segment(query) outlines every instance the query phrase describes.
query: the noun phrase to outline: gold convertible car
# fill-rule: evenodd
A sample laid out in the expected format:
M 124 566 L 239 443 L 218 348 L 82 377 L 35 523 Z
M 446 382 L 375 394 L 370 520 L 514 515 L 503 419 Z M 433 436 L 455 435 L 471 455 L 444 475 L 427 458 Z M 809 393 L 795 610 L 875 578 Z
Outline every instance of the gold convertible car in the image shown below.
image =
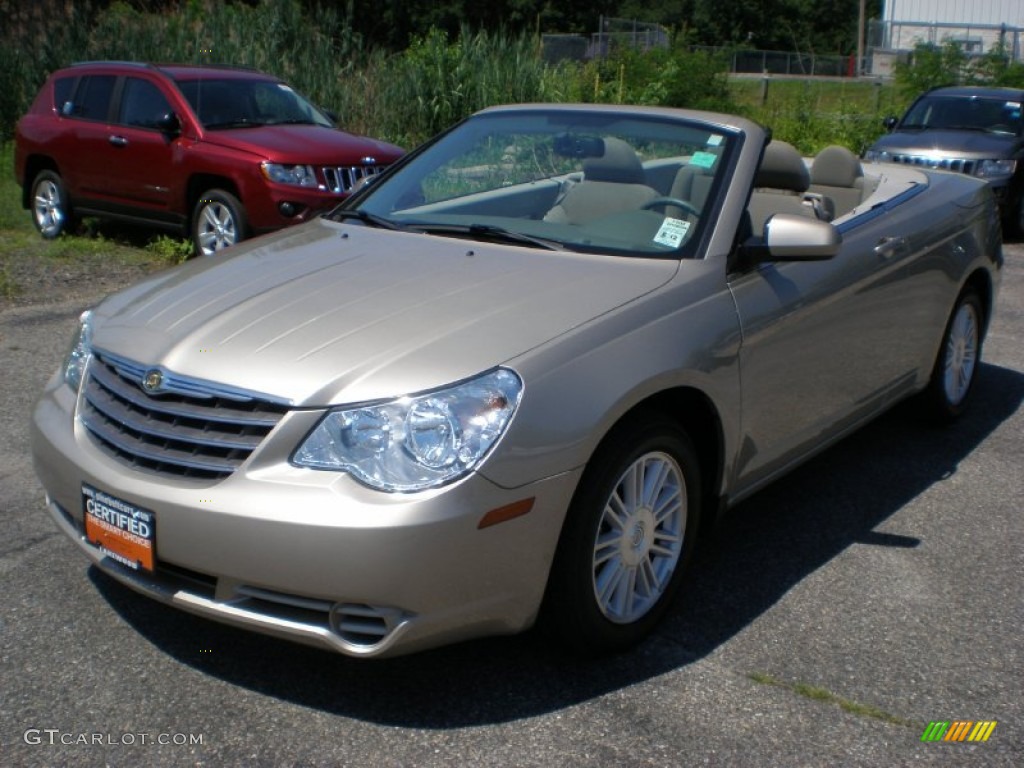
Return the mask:
M 54 521 L 102 571 L 144 594 L 202 616 L 362 657 L 395 655 L 475 636 L 518 632 L 539 621 L 572 648 L 596 653 L 626 648 L 647 636 L 672 605 L 701 530 L 726 509 L 901 400 L 914 395 L 935 420 L 957 417 L 968 404 L 1000 278 L 1002 254 L 998 209 L 986 184 L 963 175 L 861 161 L 846 149 L 831 146 L 811 160 L 741 117 L 690 111 L 585 105 L 519 105 L 483 110 L 413 152 L 336 209 L 314 220 L 156 275 L 85 312 L 66 359 L 45 389 L 32 418 L 35 465 Z

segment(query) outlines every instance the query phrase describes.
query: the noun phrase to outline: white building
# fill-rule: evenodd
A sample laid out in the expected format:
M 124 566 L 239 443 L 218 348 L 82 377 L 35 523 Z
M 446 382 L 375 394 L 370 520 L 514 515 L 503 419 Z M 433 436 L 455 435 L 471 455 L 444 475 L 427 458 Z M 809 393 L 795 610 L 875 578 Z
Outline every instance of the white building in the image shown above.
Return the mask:
M 883 27 L 879 48 L 890 53 L 910 51 L 920 42 L 941 44 L 949 39 L 960 43 L 965 51 L 972 54 L 982 54 L 1001 44 L 1016 60 L 1024 57 L 1022 47 L 1024 31 L 1024 0 L 883 0 Z

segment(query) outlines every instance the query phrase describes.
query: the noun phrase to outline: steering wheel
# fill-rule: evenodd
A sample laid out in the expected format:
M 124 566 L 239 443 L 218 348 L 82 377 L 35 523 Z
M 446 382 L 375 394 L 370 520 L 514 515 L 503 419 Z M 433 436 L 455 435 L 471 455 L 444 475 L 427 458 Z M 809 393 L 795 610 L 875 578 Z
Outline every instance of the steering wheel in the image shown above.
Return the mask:
M 674 206 L 682 209 L 687 213 L 696 217 L 700 216 L 699 210 L 689 202 L 678 198 L 670 197 L 657 197 L 648 201 L 640 207 L 644 210 L 662 206 Z

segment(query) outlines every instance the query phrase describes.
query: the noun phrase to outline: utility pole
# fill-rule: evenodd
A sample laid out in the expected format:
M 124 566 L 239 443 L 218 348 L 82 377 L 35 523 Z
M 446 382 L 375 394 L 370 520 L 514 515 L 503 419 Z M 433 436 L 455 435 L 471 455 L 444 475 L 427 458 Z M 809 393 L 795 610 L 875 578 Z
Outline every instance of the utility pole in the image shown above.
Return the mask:
M 854 77 L 859 77 L 863 72 L 863 63 L 865 51 L 865 26 L 866 0 L 859 0 L 858 30 L 857 33 L 857 48 Z

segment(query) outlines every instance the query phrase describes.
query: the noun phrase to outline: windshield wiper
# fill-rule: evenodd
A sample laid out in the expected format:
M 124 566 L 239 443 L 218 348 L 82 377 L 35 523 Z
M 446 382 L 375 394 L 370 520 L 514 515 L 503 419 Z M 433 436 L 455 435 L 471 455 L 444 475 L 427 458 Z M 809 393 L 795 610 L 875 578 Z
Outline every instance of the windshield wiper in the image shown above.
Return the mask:
M 326 218 L 339 222 L 348 219 L 355 219 L 369 226 L 392 230 L 406 230 L 405 226 L 386 218 L 358 209 L 350 209 L 338 208 L 326 214 Z
M 564 251 L 568 248 L 561 242 L 533 236 L 491 225 L 476 224 L 468 225 L 422 224 L 415 227 L 420 231 L 430 234 L 458 236 L 464 236 L 483 241 L 500 242 L 527 245 L 548 250 Z

